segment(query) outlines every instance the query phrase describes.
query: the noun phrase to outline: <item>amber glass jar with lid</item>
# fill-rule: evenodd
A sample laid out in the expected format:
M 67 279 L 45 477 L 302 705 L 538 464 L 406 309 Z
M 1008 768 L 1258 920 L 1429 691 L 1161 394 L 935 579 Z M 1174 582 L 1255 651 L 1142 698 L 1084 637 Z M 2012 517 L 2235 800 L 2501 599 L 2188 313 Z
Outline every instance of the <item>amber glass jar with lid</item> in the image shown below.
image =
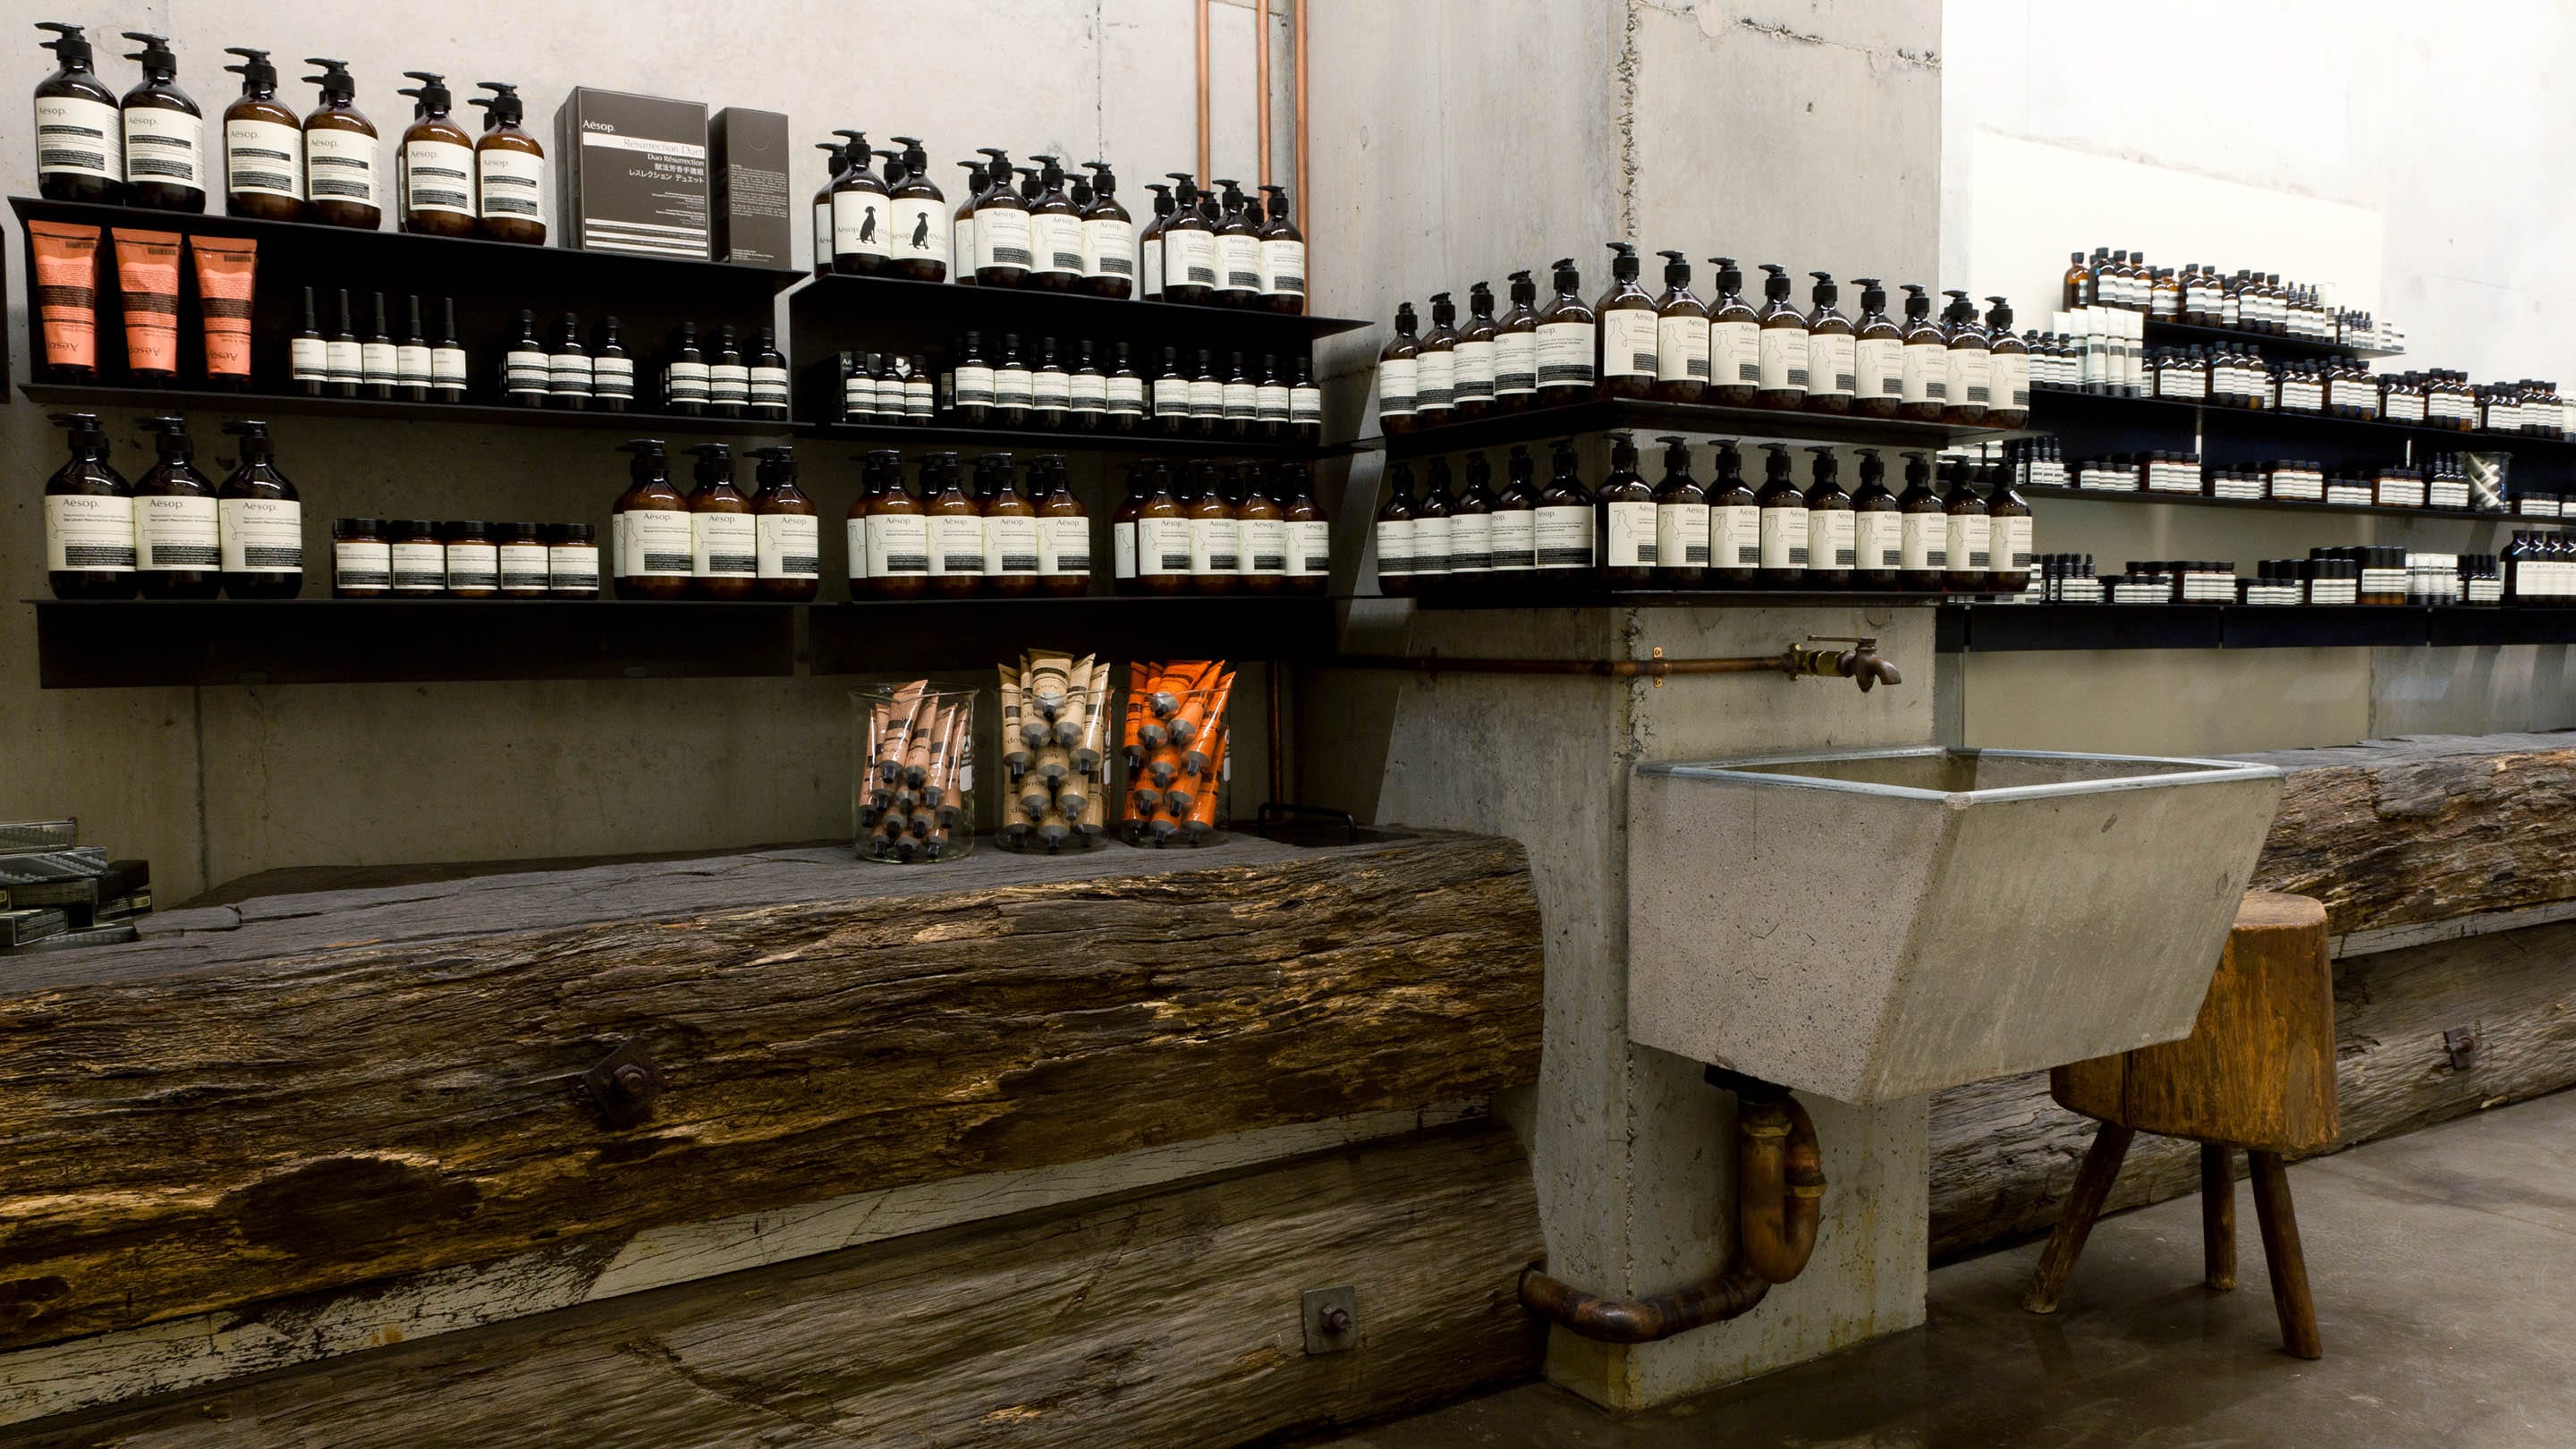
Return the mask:
M 404 598 L 436 598 L 446 592 L 445 551 L 438 525 L 430 519 L 395 520 L 387 525 L 393 596 Z
M 449 520 L 441 531 L 446 551 L 446 591 L 451 598 L 493 598 L 499 593 L 498 550 L 489 524 L 482 520 Z
M 584 522 L 557 525 L 548 540 L 548 596 L 553 598 L 591 600 L 599 597 L 601 582 L 599 552 L 594 524 Z
M 382 598 L 392 592 L 391 550 L 385 524 L 374 518 L 354 517 L 335 520 L 332 527 L 333 546 L 333 596 L 337 598 Z

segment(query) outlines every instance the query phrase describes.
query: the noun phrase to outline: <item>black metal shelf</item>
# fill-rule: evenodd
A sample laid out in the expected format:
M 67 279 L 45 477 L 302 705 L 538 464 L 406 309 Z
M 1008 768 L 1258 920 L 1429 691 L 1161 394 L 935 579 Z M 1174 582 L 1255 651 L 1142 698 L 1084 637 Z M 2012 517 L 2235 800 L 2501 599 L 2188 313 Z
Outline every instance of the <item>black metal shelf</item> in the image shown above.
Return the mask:
M 2236 328 L 2211 327 L 2149 317 L 2143 321 L 2143 341 L 2152 346 L 2185 346 L 2224 343 L 2253 347 L 2267 355 L 2285 358 L 2311 358 L 2343 356 L 2378 359 L 2405 355 L 2376 348 L 2297 338 Z
M 337 417 L 360 421 L 422 422 L 485 426 L 523 426 L 617 431 L 629 434 L 676 434 L 718 437 L 787 437 L 794 429 L 791 423 L 776 420 L 738 419 L 632 411 L 620 413 L 512 407 L 488 404 L 392 401 L 239 392 L 50 384 L 21 384 L 21 394 L 43 406 L 85 409 L 129 409 L 153 413 L 213 413 L 236 418 L 290 416 Z
M 2016 488 L 2027 499 L 2063 498 L 2116 503 L 2159 504 L 2227 509 L 2332 513 L 2342 515 L 2431 519 L 2451 521 L 2510 522 L 2533 526 L 2554 521 L 2544 519 L 2518 519 L 2509 514 L 2471 509 L 2338 504 L 2319 501 L 2276 499 L 2238 499 L 2168 492 L 2120 491 L 2023 484 Z
M 1321 596 L 1103 597 L 887 601 L 801 605 L 763 602 L 457 599 L 110 601 L 36 600 L 40 686 L 49 688 L 528 680 L 827 676 L 982 667 L 1040 641 L 1118 656 L 1221 657 L 1304 660 L 1328 657 L 1335 646 L 1335 601 Z
M 1550 588 L 1529 574 L 1516 576 L 1525 581 L 1515 592 L 1504 592 L 1499 584 L 1492 593 L 1442 590 L 1411 600 L 1422 611 L 1487 611 L 1517 609 L 1799 607 L 1851 606 L 1876 608 L 1938 605 L 1945 597 L 1964 599 L 1975 595 L 1944 595 L 1940 593 L 1819 589 L 1721 588 L 1690 590 L 1645 590 L 1590 588 L 1562 590 Z
M 2280 458 L 2307 458 L 2336 468 L 2361 469 L 2383 464 L 2418 463 L 2435 454 L 2471 452 L 2511 454 L 2510 480 L 2559 492 L 2576 486 L 2576 439 L 2456 430 L 2413 424 L 2206 405 L 2161 398 L 2136 398 L 2043 387 L 2033 389 L 2030 429 L 2058 435 L 2068 458 L 2151 451 L 2196 453 L 2206 465 L 2231 467 L 2250 466 Z
M 2009 430 L 1868 418 L 1855 415 L 1611 398 L 1537 407 L 1383 437 L 1383 446 L 1390 459 L 1419 458 L 1615 430 L 1678 433 L 1759 441 L 1861 445 L 1929 450 L 2005 435 Z
M 930 449 L 1005 450 L 1023 454 L 1086 453 L 1250 459 L 1307 460 L 1330 451 L 1296 443 L 1248 439 L 1178 437 L 1146 432 L 1130 432 L 956 427 L 937 425 L 820 423 L 802 422 L 792 425 L 795 435 L 820 441 Z
M 2264 606 L 2184 604 L 1952 604 L 1943 606 L 1936 647 L 1944 654 L 2087 650 L 2316 648 L 2321 647 L 2443 647 L 2576 643 L 2576 609 L 2533 609 L 2467 606 Z
M 799 322 L 837 320 L 908 331 L 930 328 L 941 344 L 967 329 L 981 330 L 990 344 L 1007 331 L 1031 342 L 1048 335 L 1067 345 L 1079 339 L 1214 349 L 1220 358 L 1239 347 L 1302 354 L 1314 340 L 1369 327 L 1365 320 L 1096 296 L 1087 292 L 996 288 L 839 273 L 809 279 L 788 294 L 791 315 Z

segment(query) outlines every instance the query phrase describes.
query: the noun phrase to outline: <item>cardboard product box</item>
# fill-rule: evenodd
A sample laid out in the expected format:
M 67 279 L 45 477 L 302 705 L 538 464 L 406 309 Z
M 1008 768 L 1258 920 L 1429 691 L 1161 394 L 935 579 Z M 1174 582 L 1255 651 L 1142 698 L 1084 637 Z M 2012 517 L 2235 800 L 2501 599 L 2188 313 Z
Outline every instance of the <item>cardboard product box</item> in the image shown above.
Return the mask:
M 558 215 L 569 245 L 580 249 L 698 260 L 710 257 L 711 215 L 707 113 L 704 104 L 576 87 L 557 110 L 555 158 L 559 193 Z
M 59 908 L 0 910 L 0 948 L 12 948 L 28 945 L 38 940 L 62 934 L 71 926 L 67 913 Z
M 713 256 L 718 261 L 785 268 L 794 266 L 792 216 L 789 183 L 789 121 L 785 114 L 730 106 L 716 113 L 710 124 L 710 174 L 713 197 Z

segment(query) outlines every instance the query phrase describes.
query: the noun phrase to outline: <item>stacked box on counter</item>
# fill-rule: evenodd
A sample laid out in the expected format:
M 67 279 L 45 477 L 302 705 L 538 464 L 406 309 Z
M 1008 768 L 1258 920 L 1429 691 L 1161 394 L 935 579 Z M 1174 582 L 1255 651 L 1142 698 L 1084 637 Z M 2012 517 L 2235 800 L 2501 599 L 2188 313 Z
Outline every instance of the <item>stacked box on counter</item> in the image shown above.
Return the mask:
M 132 921 L 153 909 L 147 860 L 110 860 L 105 848 L 78 844 L 76 820 L 0 822 L 0 933 L 0 955 L 129 941 L 137 937 Z

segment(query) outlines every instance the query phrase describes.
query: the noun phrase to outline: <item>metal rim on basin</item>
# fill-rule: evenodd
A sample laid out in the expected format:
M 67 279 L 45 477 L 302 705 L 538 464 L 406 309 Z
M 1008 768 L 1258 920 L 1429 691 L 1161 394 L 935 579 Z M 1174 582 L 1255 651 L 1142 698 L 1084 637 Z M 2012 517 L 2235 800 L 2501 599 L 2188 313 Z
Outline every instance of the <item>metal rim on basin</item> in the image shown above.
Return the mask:
M 2283 777 L 2278 766 L 2196 757 L 2146 756 L 1934 746 L 1905 746 L 1851 751 L 1804 751 L 1699 762 L 1640 764 L 1637 772 L 1923 800 L 1965 803 L 2015 801 L 2133 789 L 2236 782 Z M 2170 768 L 2164 772 L 1974 790 L 1950 791 L 1776 772 L 1751 767 L 1956 755 L 2047 761 L 2122 762 Z

